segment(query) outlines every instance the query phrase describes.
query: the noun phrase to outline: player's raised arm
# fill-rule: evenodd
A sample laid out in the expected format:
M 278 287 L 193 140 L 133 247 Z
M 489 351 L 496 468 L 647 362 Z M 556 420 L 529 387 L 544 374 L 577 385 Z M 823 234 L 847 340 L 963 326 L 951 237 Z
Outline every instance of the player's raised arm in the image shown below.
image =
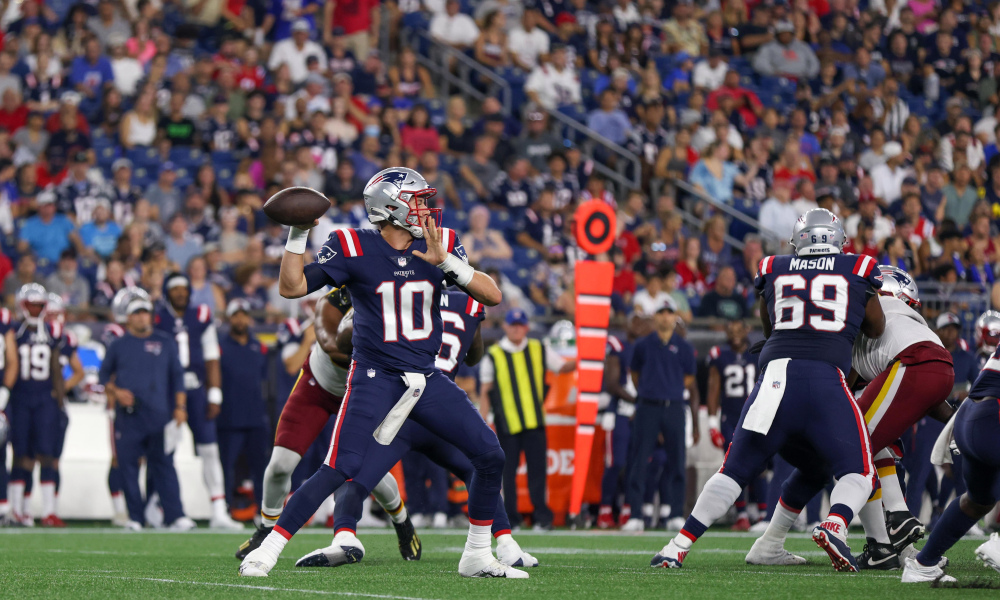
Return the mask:
M 291 299 L 303 297 L 328 283 L 327 278 L 318 267 L 307 270 L 304 259 L 304 255 L 306 251 L 310 229 L 318 224 L 317 219 L 308 227 L 291 226 L 282 258 L 279 275 L 279 292 L 282 297 Z
M 427 262 L 440 268 L 471 296 L 477 301 L 487 306 L 497 306 L 502 300 L 502 293 L 492 278 L 484 272 L 478 271 L 457 256 L 446 251 L 442 244 L 441 232 L 434 219 L 425 214 L 421 219 L 421 223 L 427 243 L 427 252 L 414 250 L 413 254 Z

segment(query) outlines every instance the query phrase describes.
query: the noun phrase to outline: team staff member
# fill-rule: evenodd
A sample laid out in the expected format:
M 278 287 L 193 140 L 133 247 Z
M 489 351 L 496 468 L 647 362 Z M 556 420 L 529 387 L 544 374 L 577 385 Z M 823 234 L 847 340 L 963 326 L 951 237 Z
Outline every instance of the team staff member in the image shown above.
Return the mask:
M 259 507 L 262 501 L 264 471 L 267 465 L 270 445 L 270 432 L 265 399 L 265 378 L 268 372 L 266 352 L 259 340 L 249 331 L 254 322 L 250 314 L 250 304 L 246 299 L 237 298 L 230 301 L 226 309 L 226 316 L 229 321 L 229 332 L 220 341 L 221 386 L 224 400 L 217 420 L 220 454 L 223 469 L 227 504 L 232 507 L 232 498 L 236 485 L 236 464 L 241 453 L 245 458 L 254 487 L 255 501 Z
M 18 370 L 18 352 L 12 314 L 8 309 L 0 307 L 0 428 L 9 424 L 5 413 L 10 397 L 10 391 L 16 382 Z M 8 474 L 6 468 L 6 439 L 0 446 L 0 526 L 6 523 L 9 511 L 7 497 Z
M 503 493 L 505 509 L 512 526 L 519 526 L 521 519 L 517 507 L 516 473 L 523 450 L 526 462 L 529 493 L 534 510 L 533 521 L 536 528 L 551 529 L 553 515 L 547 504 L 547 440 L 544 421 L 543 403 L 546 395 L 545 372 L 546 368 L 555 372 L 566 372 L 575 368 L 575 362 L 564 362 L 553 353 L 547 353 L 541 341 L 527 338 L 528 328 L 528 316 L 522 309 L 512 309 L 506 314 L 503 338 L 488 349 L 480 367 L 480 408 L 485 418 L 492 408 L 497 436 L 506 457 L 503 474 Z
M 671 517 L 681 517 L 684 508 L 685 486 L 684 482 L 686 421 L 684 412 L 690 407 L 695 445 L 699 437 L 698 420 L 699 398 L 695 380 L 696 366 L 693 346 L 676 332 L 677 308 L 673 298 L 665 297 L 654 314 L 655 331 L 636 343 L 630 365 L 632 379 L 637 391 L 636 411 L 634 416 L 626 501 L 630 507 L 641 507 L 645 491 L 647 466 L 661 433 L 668 456 L 666 468 L 675 483 L 671 488 L 670 497 L 660 501 L 671 506 Z M 633 516 L 622 528 L 626 531 L 642 531 L 644 527 L 640 512 L 630 512 Z M 690 394 L 690 403 L 685 398 L 685 390 Z
M 101 365 L 99 379 L 116 406 L 114 438 L 118 461 L 124 484 L 124 493 L 131 522 L 129 528 L 140 529 L 144 521 L 145 502 L 139 488 L 139 458 L 145 456 L 150 478 L 159 496 L 165 522 L 173 530 L 183 531 L 195 528 L 195 523 L 183 514 L 177 475 L 173 463 L 173 454 L 165 453 L 165 426 L 173 419 L 179 425 L 187 421 L 184 373 L 179 360 L 177 347 L 170 335 L 152 328 L 152 304 L 146 299 L 136 298 L 127 305 L 126 334 L 112 343 Z

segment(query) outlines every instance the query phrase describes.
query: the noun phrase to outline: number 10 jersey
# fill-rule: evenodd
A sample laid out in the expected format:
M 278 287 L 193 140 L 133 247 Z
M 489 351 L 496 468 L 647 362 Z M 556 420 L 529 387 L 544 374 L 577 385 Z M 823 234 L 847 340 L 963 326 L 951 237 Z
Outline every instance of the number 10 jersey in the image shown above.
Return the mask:
M 863 321 L 868 300 L 882 285 L 882 277 L 874 258 L 864 255 L 829 255 L 808 257 L 786 256 L 768 256 L 760 262 L 754 286 L 764 300 L 773 330 L 761 353 L 758 365 L 761 373 L 770 360 L 783 358 L 815 360 L 831 363 L 846 375 L 850 371 L 852 348 Z
M 310 293 L 326 285 L 346 286 L 350 292 L 354 309 L 353 332 L 354 359 L 378 365 L 389 371 L 431 373 L 435 368 L 435 358 L 442 345 L 441 293 L 447 278 L 442 270 L 412 254 L 415 249 L 426 253 L 427 243 L 425 239 L 415 239 L 406 251 L 399 251 L 390 246 L 376 229 L 340 229 L 334 231 L 317 253 L 315 262 L 306 266 L 305 273 Z M 442 228 L 442 244 L 448 252 L 467 262 L 466 254 L 454 230 Z

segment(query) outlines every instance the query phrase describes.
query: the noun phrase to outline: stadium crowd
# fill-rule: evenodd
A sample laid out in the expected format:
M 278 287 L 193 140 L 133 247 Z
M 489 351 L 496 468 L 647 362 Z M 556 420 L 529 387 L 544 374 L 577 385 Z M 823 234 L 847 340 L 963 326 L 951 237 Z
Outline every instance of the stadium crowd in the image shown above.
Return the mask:
M 904 269 L 922 281 L 973 283 L 1000 309 L 1000 163 L 997 134 L 1000 129 L 1000 4 L 978 2 L 818 0 L 716 1 L 460 0 L 317 2 L 311 0 L 85 1 L 6 2 L 0 21 L 0 271 L 4 306 L 14 309 L 16 291 L 34 281 L 60 297 L 72 321 L 109 320 L 111 300 L 124 286 L 139 285 L 160 301 L 166 274 L 175 270 L 188 275 L 192 304 L 205 304 L 219 317 L 233 299 L 244 299 L 250 313 L 273 324 L 307 317 L 301 304 L 280 298 L 276 280 L 287 232 L 262 214 L 263 201 L 282 188 L 301 185 L 324 191 L 333 205 L 310 241 L 315 248 L 337 227 L 369 227 L 361 198 L 364 182 L 386 165 L 415 167 L 438 191 L 446 225 L 460 231 L 470 259 L 499 282 L 505 300 L 486 314 L 494 326 L 513 308 L 553 319 L 573 319 L 573 211 L 581 200 L 604 199 L 619 211 L 613 304 L 616 315 L 652 316 L 670 297 L 684 323 L 699 317 L 741 319 L 756 316 L 753 278 L 764 255 L 785 252 L 794 221 L 810 208 L 825 207 L 843 218 L 849 238 L 846 249 Z M 514 87 L 512 115 L 495 96 L 473 106 L 463 96 L 439 97 L 431 73 L 398 35 L 417 28 L 493 70 Z M 568 115 L 639 157 L 641 188 L 628 189 L 595 173 L 594 160 L 614 166 L 616 156 L 569 138 L 549 112 Z M 718 202 L 761 222 L 758 229 L 730 217 Z

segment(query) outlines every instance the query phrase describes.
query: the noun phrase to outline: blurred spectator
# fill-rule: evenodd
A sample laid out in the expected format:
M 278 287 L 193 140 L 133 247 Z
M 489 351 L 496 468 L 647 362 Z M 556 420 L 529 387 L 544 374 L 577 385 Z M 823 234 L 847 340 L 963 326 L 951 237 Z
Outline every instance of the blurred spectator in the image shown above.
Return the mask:
M 221 230 L 219 236 L 218 243 L 221 254 L 221 260 L 225 263 L 232 265 L 243 261 L 249 238 L 244 232 L 238 230 L 239 215 L 238 211 L 232 208 L 227 208 L 220 211 L 220 222 Z
M 14 309 L 14 299 L 17 292 L 22 286 L 28 283 L 42 283 L 43 281 L 37 272 L 37 264 L 35 256 L 30 250 L 21 250 L 19 253 L 14 270 L 6 274 L 3 280 L 2 292 L 3 294 L 3 304 L 10 309 Z
M 249 302 L 251 311 L 264 311 L 267 307 L 267 294 L 263 277 L 259 265 L 252 262 L 244 262 L 236 267 L 233 272 L 233 284 L 228 293 L 228 299 L 243 298 Z
M 953 180 L 943 187 L 945 211 L 945 217 L 951 219 L 957 223 L 965 223 L 969 221 L 969 216 L 979 198 L 978 190 L 972 183 L 972 170 L 962 161 L 955 168 Z
M 61 297 L 68 308 L 79 309 L 85 309 L 89 306 L 90 296 L 90 286 L 86 279 L 80 275 L 76 252 L 72 248 L 68 248 L 61 253 L 56 270 L 45 280 L 45 287 L 48 292 L 53 293 Z
M 32 251 L 43 264 L 50 263 L 54 264 L 59 258 L 62 252 L 70 246 L 71 240 L 75 240 L 76 236 L 73 224 L 67 216 L 56 212 L 56 201 L 55 194 L 49 190 L 38 196 L 36 201 L 37 207 L 37 213 L 25 221 L 21 228 L 18 243 L 18 252 Z
M 456 156 L 472 152 L 474 143 L 474 135 L 468 126 L 467 117 L 468 112 L 465 101 L 459 94 L 448 98 L 445 121 L 439 129 L 442 137 L 441 142 L 442 149 L 449 154 Z
M 74 154 L 70 163 L 68 171 L 62 181 L 56 189 L 56 207 L 60 213 L 72 217 L 78 225 L 91 221 L 94 206 L 100 200 L 106 200 L 106 185 L 100 172 L 90 167 L 90 154 L 81 151 Z
M 899 97 L 899 83 L 893 79 L 886 79 L 876 91 L 871 101 L 874 110 L 873 115 L 876 120 L 881 122 L 882 127 L 887 136 L 891 138 L 897 137 L 903 130 L 904 125 L 910 113 L 907 103 Z
M 537 26 L 538 14 L 536 10 L 524 10 L 520 24 L 509 31 L 507 42 L 514 64 L 527 72 L 532 72 L 546 60 L 550 51 L 550 38 L 541 28 Z
M 991 262 L 995 262 L 997 258 L 997 247 L 991 235 L 990 219 L 988 214 L 979 214 L 973 216 L 969 224 L 971 233 L 966 239 L 967 248 L 979 248 L 983 251 L 986 261 Z
M 305 81 L 308 74 L 307 61 L 308 57 L 315 57 L 318 62 L 318 67 L 321 72 L 325 72 L 328 66 L 326 52 L 319 44 L 309 39 L 312 28 L 308 20 L 298 18 L 291 26 L 291 37 L 277 42 L 272 49 L 267 67 L 272 71 L 276 71 L 281 65 L 287 65 L 293 83 L 300 84 Z
M 846 254 L 854 254 L 870 256 L 876 258 L 879 252 L 879 245 L 875 240 L 873 227 L 871 221 L 862 219 L 857 222 L 854 235 L 848 234 L 849 238 L 844 244 L 843 251 Z M 867 204 L 873 204 L 871 201 Z
M 697 188 L 716 200 L 729 204 L 733 202 L 733 185 L 746 186 L 747 181 L 746 177 L 740 173 L 739 168 L 733 163 L 729 161 L 730 155 L 730 146 L 723 141 L 712 141 L 704 150 L 701 158 L 691 171 L 688 180 Z
M 96 116 L 105 87 L 114 84 L 114 74 L 109 59 L 102 54 L 101 43 L 96 36 L 92 36 L 84 42 L 84 54 L 75 58 L 72 64 L 69 77 L 69 82 L 82 97 L 79 108 L 89 119 Z
M 91 305 L 97 308 L 110 309 L 115 295 L 126 286 L 137 285 L 132 277 L 125 272 L 124 264 L 118 258 L 112 257 L 107 260 L 104 272 L 104 278 L 97 281 L 92 292 Z M 110 318 L 110 313 L 105 315 Z
M 489 188 L 501 172 L 493 158 L 496 141 L 493 137 L 484 135 L 476 139 L 472 153 L 460 160 L 459 173 L 461 177 L 460 186 L 470 189 L 477 195 L 480 200 L 490 200 L 492 193 Z
M 635 292 L 632 301 L 632 305 L 637 315 L 648 317 L 652 317 L 658 307 L 663 305 L 666 298 L 671 297 L 671 292 L 665 288 L 665 280 L 673 274 L 665 270 L 658 270 L 645 277 L 645 284 L 643 288 Z
M 156 139 L 157 129 L 157 118 L 155 110 L 155 96 L 153 90 L 147 88 L 140 93 L 133 109 L 125 114 L 120 123 L 119 139 L 122 146 L 126 149 L 130 149 L 136 146 L 152 146 Z
M 756 54 L 753 61 L 753 68 L 762 75 L 771 76 L 783 76 L 798 79 L 802 78 L 806 79 L 816 77 L 819 72 L 820 64 L 815 54 L 808 44 L 795 38 L 796 28 L 792 23 L 784 21 L 776 24 L 774 28 L 776 39 L 763 45 Z
M 402 149 L 414 155 L 419 156 L 428 151 L 436 153 L 440 152 L 441 144 L 440 136 L 430 123 L 430 116 L 425 106 L 417 105 L 411 110 L 409 119 L 400 131 Z
M 365 183 L 355 176 L 355 171 L 353 162 L 349 160 L 342 160 L 338 164 L 335 172 L 328 172 L 323 185 L 324 194 L 337 206 L 356 200 L 362 195 Z
M 187 220 L 182 212 L 178 212 L 169 219 L 167 235 L 165 241 L 167 259 L 181 270 L 186 270 L 188 262 L 194 257 L 202 254 L 202 243 L 189 233 Z
M 493 69 L 507 67 L 512 63 L 507 43 L 507 24 L 505 15 L 500 9 L 486 15 L 481 32 L 475 44 L 474 53 L 474 58 L 481 63 Z
M 966 163 L 973 171 L 977 171 L 985 162 L 985 156 L 982 143 L 972 136 L 972 126 L 971 121 L 968 117 L 962 116 L 956 122 L 954 131 L 942 137 L 939 144 L 939 160 L 944 169 L 951 172 L 957 162 L 956 155 L 965 154 Z
M 894 226 L 892 220 L 882 214 L 877 202 L 870 198 L 862 198 L 858 204 L 857 211 L 845 220 L 844 226 L 847 236 L 852 238 L 858 235 L 857 230 L 858 224 L 863 221 L 871 230 L 873 243 L 877 245 L 894 233 Z
M 44 115 L 39 112 L 29 112 L 26 117 L 25 126 L 18 129 L 11 138 L 12 142 L 17 145 L 19 153 L 24 153 L 26 161 L 35 162 L 41 159 L 49 141 L 50 135 L 44 128 Z
M 456 210 L 462 210 L 462 201 L 458 194 L 453 178 L 449 173 L 439 169 L 440 159 L 438 153 L 428 150 L 420 154 L 419 170 L 431 187 L 437 190 L 438 202 L 443 206 L 446 202 Z
M 619 107 L 617 94 L 611 88 L 607 88 L 601 92 L 599 108 L 591 111 L 587 118 L 587 126 L 603 137 L 620 146 L 625 144 L 626 140 L 632 129 L 631 123 L 625 112 Z
M 436 97 L 434 85 L 429 72 L 426 67 L 418 64 L 416 52 L 411 48 L 405 47 L 400 50 L 397 60 L 397 64 L 388 69 L 388 78 L 393 90 L 393 95 L 398 98 L 408 98 L 413 99 L 422 98 L 427 99 Z
M 897 142 L 887 142 L 883 150 L 886 161 L 871 169 L 871 178 L 873 185 L 873 193 L 880 203 L 886 206 L 898 200 L 901 196 L 903 180 L 913 175 L 913 171 L 905 166 L 906 156 L 901 145 Z
M 143 196 L 149 203 L 152 210 L 152 217 L 163 224 L 181 209 L 181 192 L 175 186 L 177 177 L 176 168 L 172 162 L 168 161 L 160 166 L 157 180 L 149 185 Z
M 519 154 L 528 159 L 532 170 L 539 172 L 545 172 L 548 159 L 551 155 L 564 148 L 562 136 L 552 132 L 549 126 L 549 116 L 544 112 L 535 110 L 527 113 L 527 125 L 521 135 L 513 141 L 511 150 L 516 148 Z M 502 158 L 496 154 L 504 154 L 495 152 L 494 160 Z M 511 153 L 507 153 L 504 160 L 509 157 Z
M 776 248 L 787 243 L 791 236 L 794 225 L 800 215 L 791 203 L 791 190 L 783 186 L 774 187 L 772 196 L 762 203 L 759 215 L 760 222 L 766 229 L 761 235 L 770 240 L 772 247 Z
M 509 159 L 506 171 L 500 171 L 494 181 L 490 184 L 489 189 L 492 193 L 489 203 L 493 208 L 509 210 L 516 219 L 523 215 L 525 209 L 532 205 L 534 201 L 534 191 L 528 178 L 529 172 L 529 164 L 526 158 L 513 157 Z
M 945 217 L 945 208 L 943 188 L 946 184 L 946 179 L 944 169 L 939 163 L 932 163 L 927 170 L 926 182 L 921 188 L 920 196 L 923 212 L 936 223 L 940 223 Z
M 329 44 L 332 37 L 336 34 L 335 29 L 342 28 L 340 34 L 344 36 L 346 45 L 356 57 L 365 57 L 373 46 L 377 48 L 381 22 L 380 0 L 361 0 L 356 3 L 347 3 L 341 2 L 325 4 L 323 8 L 323 40 L 325 44 Z
M 568 63 L 568 59 L 565 47 L 556 45 L 552 50 L 549 62 L 540 64 L 534 68 L 524 85 L 525 92 L 531 101 L 548 110 L 554 110 L 561 106 L 576 104 L 581 101 L 581 91 L 580 82 L 574 67 Z
M 554 254 L 564 254 L 564 240 L 562 236 L 563 224 L 563 217 L 556 211 L 555 202 L 555 191 L 553 187 L 547 186 L 540 191 L 536 201 L 524 211 L 523 216 L 517 226 L 517 243 L 521 246 L 537 251 L 543 259 L 548 259 Z
M 485 206 L 477 205 L 469 211 L 469 230 L 462 235 L 462 240 L 471 263 L 476 265 L 481 270 L 495 269 L 504 270 L 515 266 L 512 260 L 513 252 L 511 248 L 500 231 L 489 227 L 490 219 L 490 211 Z
M 704 265 L 702 261 L 702 251 L 700 238 L 690 237 L 684 240 L 684 247 L 681 260 L 674 266 L 679 279 L 679 287 L 684 289 L 688 296 L 700 297 L 707 288 Z
M 719 268 L 713 289 L 704 295 L 699 305 L 698 316 L 703 317 L 711 317 L 730 320 L 737 319 L 742 319 L 747 316 L 746 301 L 736 290 L 737 281 L 735 271 L 732 266 L 726 265 Z
M 94 206 L 92 216 L 92 220 L 81 226 L 79 230 L 80 254 L 85 258 L 95 262 L 106 260 L 115 250 L 122 232 L 121 228 L 115 221 L 111 220 L 111 202 L 105 198 L 98 198 Z
M 12 88 L 8 88 L 3 93 L 2 101 L 0 99 L 0 127 L 2 127 L 8 132 L 14 134 L 27 124 L 28 116 L 29 112 L 27 107 L 22 101 L 21 93 L 16 89 Z
M 180 91 L 174 91 L 170 97 L 168 105 L 168 114 L 160 118 L 157 127 L 161 138 L 170 142 L 171 147 L 189 147 L 198 144 L 198 131 L 193 120 L 184 114 L 184 107 L 186 98 Z
M 663 53 L 674 54 L 682 52 L 689 56 L 700 56 L 708 52 L 708 40 L 704 27 L 701 22 L 694 18 L 695 11 L 692 0 L 680 0 L 673 6 L 673 18 L 666 21 L 663 25 Z
M 692 74 L 692 85 L 697 88 L 701 88 L 711 92 L 716 90 L 722 86 L 730 69 L 722 50 L 714 48 L 709 50 L 708 59 L 697 63 Z
M 466 50 L 475 44 L 479 36 L 479 29 L 472 17 L 461 12 L 461 5 L 459 0 L 447 0 L 445 12 L 436 14 L 431 20 L 429 30 L 432 37 L 438 41 L 460 50 Z

